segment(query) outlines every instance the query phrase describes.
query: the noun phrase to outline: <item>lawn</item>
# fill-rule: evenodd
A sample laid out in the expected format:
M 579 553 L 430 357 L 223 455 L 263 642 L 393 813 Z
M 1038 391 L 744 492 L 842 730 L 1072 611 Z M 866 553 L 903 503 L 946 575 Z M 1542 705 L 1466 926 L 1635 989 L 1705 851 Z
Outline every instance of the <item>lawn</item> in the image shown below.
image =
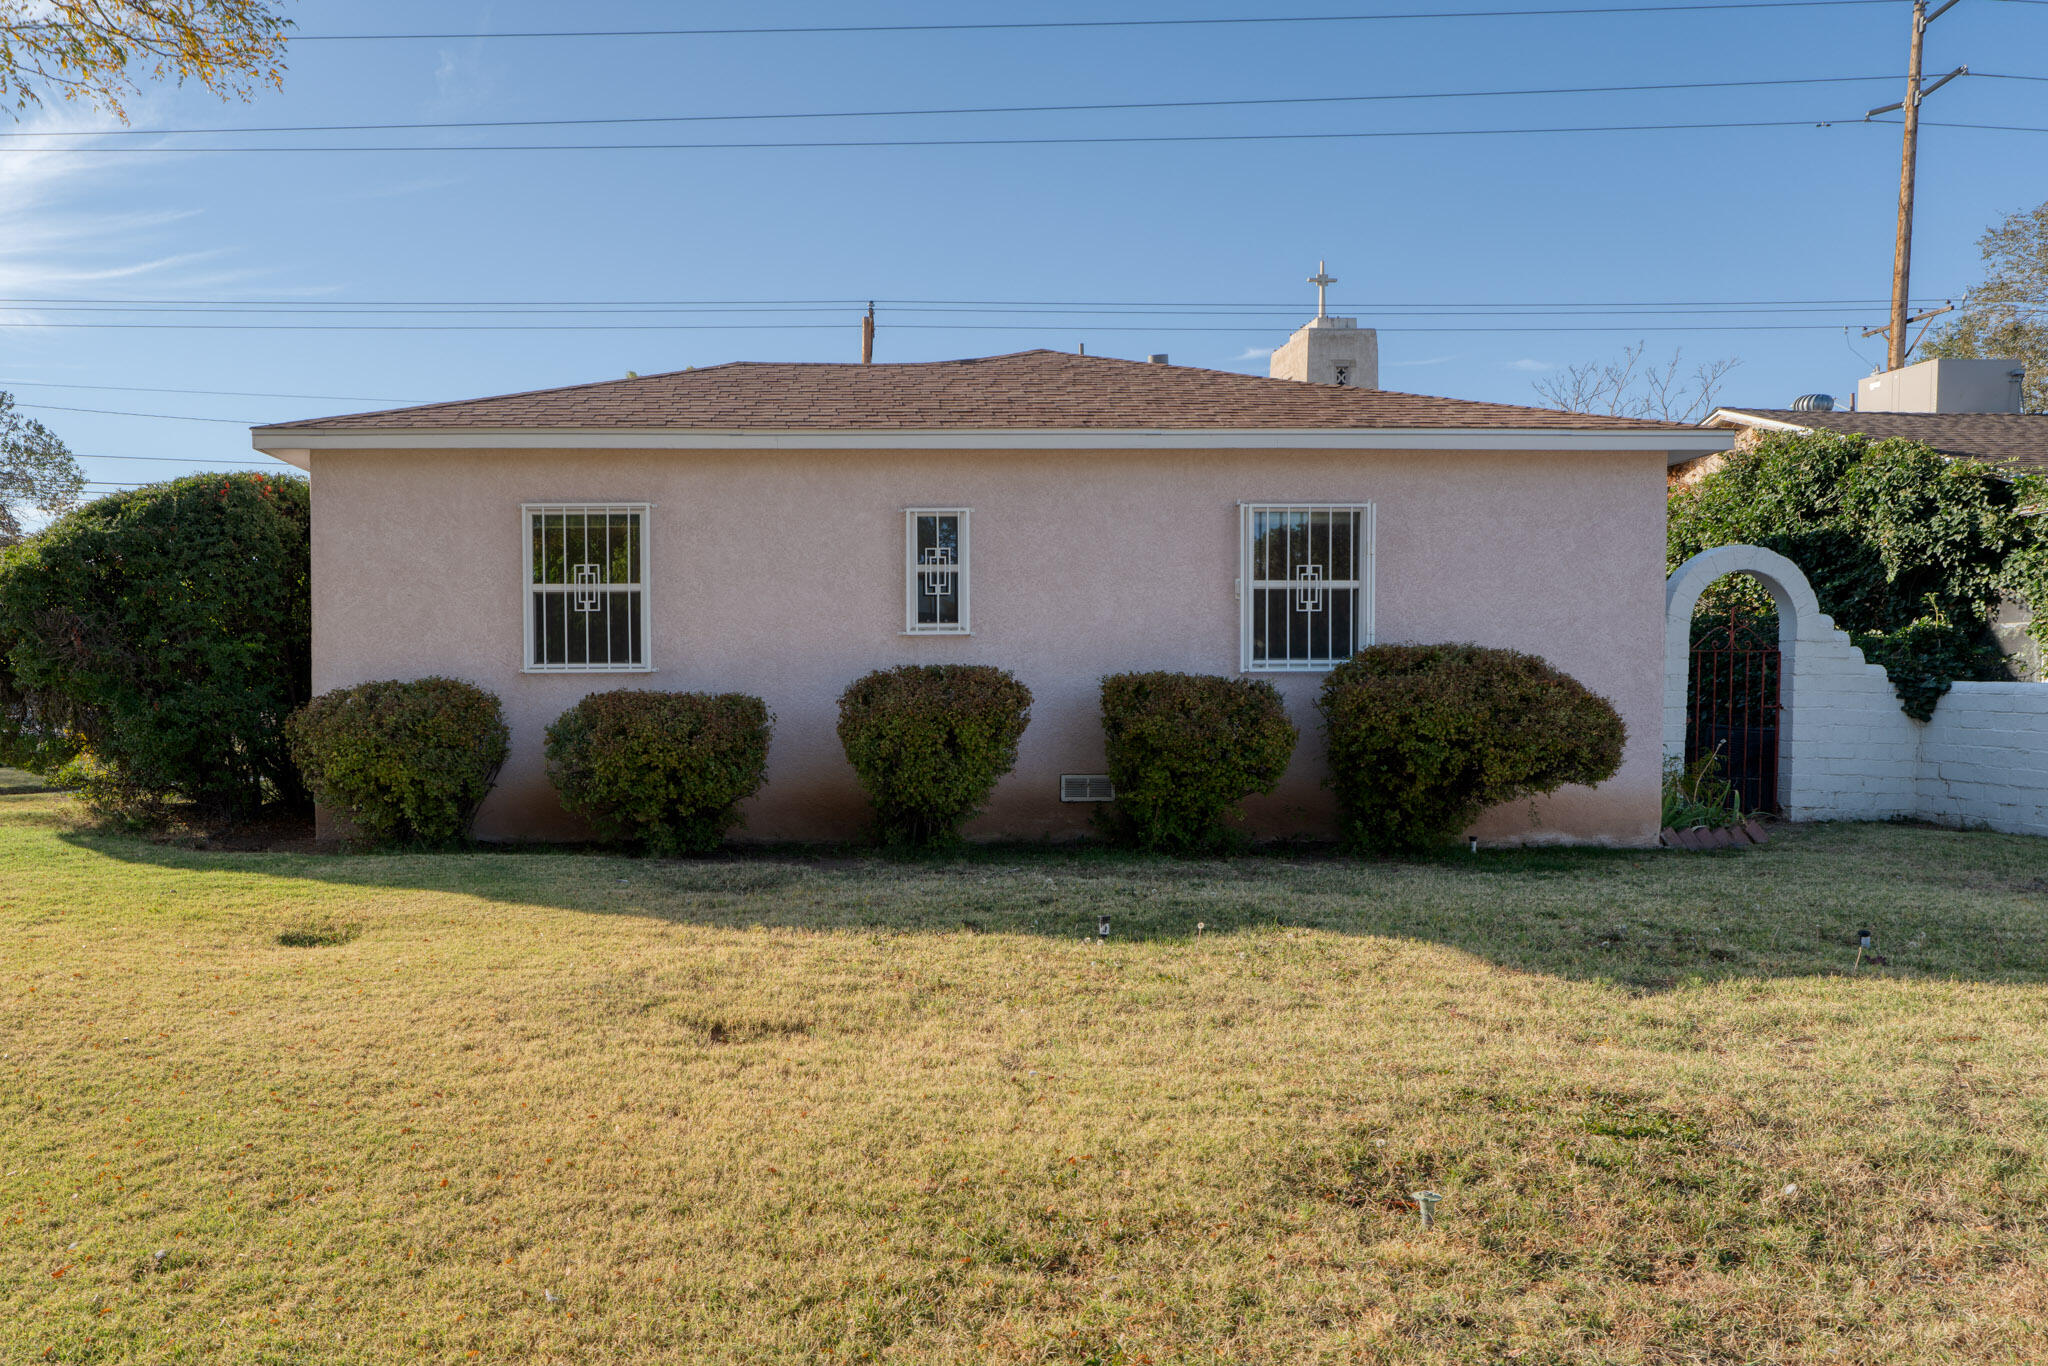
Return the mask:
M 87 832 L 60 795 L 0 796 L 0 1354 L 6 1361 L 295 1362 L 2037 1362 L 2048 1317 L 2048 844 L 1895 825 L 1798 828 L 1760 849 L 1719 853 L 1485 853 L 1403 864 L 1274 855 L 1195 864 L 1086 851 L 1003 848 L 920 862 L 759 854 L 696 863 L 537 853 L 383 856 L 200 852 Z M 1856 931 L 1869 927 L 1889 965 L 1854 970 Z M 1438 1227 L 1424 1232 L 1408 1196 L 1439 1191 Z

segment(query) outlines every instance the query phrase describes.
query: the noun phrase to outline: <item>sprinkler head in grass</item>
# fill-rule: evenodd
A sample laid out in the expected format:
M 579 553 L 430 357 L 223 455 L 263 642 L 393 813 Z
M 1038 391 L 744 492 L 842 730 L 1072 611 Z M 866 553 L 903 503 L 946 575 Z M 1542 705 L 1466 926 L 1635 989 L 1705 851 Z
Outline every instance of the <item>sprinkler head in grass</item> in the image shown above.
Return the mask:
M 1431 1191 L 1412 1192 L 1420 1213 L 1421 1228 L 1428 1230 L 1435 1228 L 1435 1207 L 1443 1197 L 1439 1193 Z

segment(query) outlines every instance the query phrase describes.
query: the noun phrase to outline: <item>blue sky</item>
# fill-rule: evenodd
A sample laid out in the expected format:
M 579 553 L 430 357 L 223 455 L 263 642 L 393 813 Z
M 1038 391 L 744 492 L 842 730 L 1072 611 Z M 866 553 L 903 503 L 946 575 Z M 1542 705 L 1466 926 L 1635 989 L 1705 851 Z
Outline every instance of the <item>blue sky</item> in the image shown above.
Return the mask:
M 0 384 L 64 437 L 103 485 L 255 460 L 240 425 L 746 359 L 855 360 L 859 300 L 882 299 L 878 360 L 924 360 L 1050 346 L 1251 371 L 1314 307 L 1308 276 L 1321 258 L 1340 279 L 1331 307 L 1380 329 L 1384 387 L 1533 403 L 1532 377 L 1645 340 L 1652 354 L 1741 358 L 1724 395 L 1778 406 L 1809 390 L 1849 393 L 1884 348 L 1854 333 L 1885 318 L 1897 187 L 1898 129 L 1859 121 L 1902 91 L 1909 5 L 1886 1 L 1801 8 L 1356 23 L 608 39 L 469 38 L 296 44 L 283 92 L 225 107 L 197 89 L 156 91 L 130 106 L 142 129 L 752 114 L 1467 92 L 1566 87 L 1883 77 L 1835 84 L 1213 108 L 460 130 L 71 138 L 70 146 L 152 150 L 56 152 L 50 140 L 7 138 L 0 149 Z M 1440 0 L 1185 0 L 959 6 L 928 0 L 756 0 L 752 5 L 544 0 L 311 0 L 292 7 L 303 34 L 1353 14 L 1463 7 Z M 2048 134 L 1927 128 L 1922 141 L 1915 298 L 1956 296 L 1978 276 L 1976 237 L 1994 218 L 2048 199 Z M 1927 101 L 1928 121 L 2048 126 L 2048 82 L 1996 78 L 2048 75 L 2048 4 L 1965 0 L 1930 29 L 1928 70 L 1976 69 Z M 1839 119 L 1829 127 L 1276 141 L 629 151 L 200 152 L 195 147 L 731 142 L 1365 132 Z M 752 301 L 757 311 L 453 313 L 434 306 Z M 109 122 L 60 106 L 4 131 L 105 130 Z M 1170 312 L 993 311 L 1002 306 L 1176 307 Z M 1471 0 L 1475 8 L 1538 8 L 1544 0 Z M 759 312 L 773 301 L 845 301 Z

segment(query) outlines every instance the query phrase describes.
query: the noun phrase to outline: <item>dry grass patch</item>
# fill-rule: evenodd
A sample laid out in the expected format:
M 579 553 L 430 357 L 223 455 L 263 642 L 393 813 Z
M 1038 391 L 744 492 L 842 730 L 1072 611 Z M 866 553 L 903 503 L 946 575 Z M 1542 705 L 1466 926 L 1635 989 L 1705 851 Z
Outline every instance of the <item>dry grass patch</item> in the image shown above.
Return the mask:
M 944 860 L 654 862 L 545 854 L 326 857 L 180 851 L 78 831 L 61 797 L 0 798 L 0 1353 L 22 1361 L 1783 1362 L 2032 1360 L 2048 1305 L 2048 1182 L 2041 1167 L 2048 973 L 2042 842 L 1899 827 L 1820 828 L 1729 856 L 1549 853 L 1390 864 L 1268 857 L 1191 865 L 1095 852 L 974 851 Z M 1855 930 L 1869 924 L 1894 966 L 1851 977 Z M 1422 1234 L 1410 1195 L 1441 1191 L 1440 1229 Z

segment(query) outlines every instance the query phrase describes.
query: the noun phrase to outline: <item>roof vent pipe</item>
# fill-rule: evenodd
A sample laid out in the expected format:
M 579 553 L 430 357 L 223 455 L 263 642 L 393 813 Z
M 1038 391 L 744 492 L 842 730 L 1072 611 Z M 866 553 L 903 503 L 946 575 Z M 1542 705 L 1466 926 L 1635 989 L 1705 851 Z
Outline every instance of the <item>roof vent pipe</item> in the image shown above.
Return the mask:
M 1167 353 L 1154 353 L 1148 355 L 1147 359 L 1149 364 L 1162 365 L 1167 365 L 1170 361 Z

